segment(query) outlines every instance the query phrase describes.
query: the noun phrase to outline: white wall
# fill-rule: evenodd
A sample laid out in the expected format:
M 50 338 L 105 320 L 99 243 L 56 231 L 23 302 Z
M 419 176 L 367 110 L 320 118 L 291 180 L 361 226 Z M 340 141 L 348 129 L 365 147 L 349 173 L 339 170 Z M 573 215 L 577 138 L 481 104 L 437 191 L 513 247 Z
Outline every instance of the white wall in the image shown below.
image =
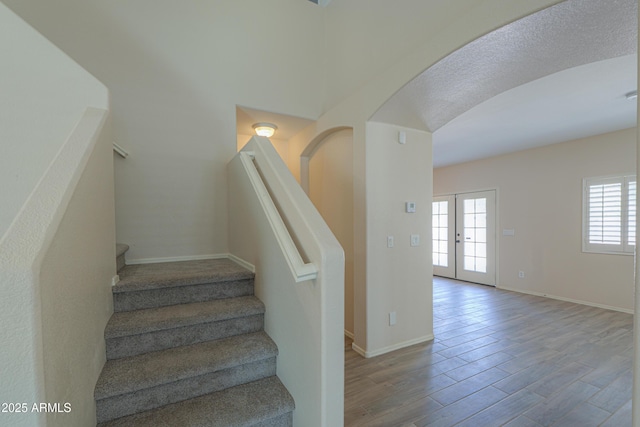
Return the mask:
M 475 0 L 461 0 L 453 2 L 414 0 L 405 0 L 399 3 L 380 0 L 349 0 L 332 2 L 327 9 L 327 71 L 328 91 L 326 104 L 327 110 L 337 106 L 341 102 L 361 89 L 370 90 L 366 87 L 380 78 L 381 74 L 394 70 L 405 73 L 401 86 L 436 61 L 466 43 L 490 30 L 524 14 L 558 2 L 558 0 L 520 0 L 507 2 L 501 1 L 479 2 Z M 407 59 L 424 61 L 425 66 L 419 69 L 405 66 Z M 375 90 L 392 90 L 389 96 L 401 87 L 393 85 L 386 87 L 393 80 L 388 80 Z M 388 97 L 379 101 L 384 102 Z
M 434 194 L 439 195 L 493 188 L 498 190 L 498 216 L 497 220 L 498 252 L 497 286 L 529 293 L 539 294 L 628 311 L 633 309 L 634 256 L 582 253 L 582 178 L 635 173 L 636 129 L 621 131 L 443 168 L 434 169 Z M 515 229 L 515 236 L 502 236 L 502 229 Z M 525 279 L 518 278 L 518 271 L 525 271 Z
M 349 128 L 332 134 L 322 141 L 309 160 L 309 196 L 327 224 L 340 243 L 345 253 L 345 295 L 345 322 L 344 329 L 349 334 L 353 335 L 353 308 L 354 304 L 353 287 L 353 146 L 353 132 Z
M 4 297 L 0 301 L 0 340 L 5 344 L 0 356 L 0 401 L 26 403 L 27 413 L 0 413 L 0 425 L 33 426 L 49 425 L 82 426 L 95 421 L 94 406 L 92 397 L 95 381 L 105 359 L 103 331 L 112 309 L 108 296 L 115 271 L 114 220 L 111 141 L 106 110 L 88 108 L 0 242 L 0 280 Z M 57 419 L 53 422 L 48 414 L 31 411 L 32 404 L 45 403 L 69 403 L 78 410 L 69 420 Z M 81 373 L 69 371 L 72 363 Z
M 372 122 L 367 125 L 367 228 L 368 232 L 367 249 L 367 300 L 356 301 L 356 306 L 366 303 L 367 332 L 366 341 L 356 334 L 354 345 L 357 350 L 371 356 L 409 345 L 433 339 L 432 282 L 431 211 L 432 189 L 432 148 L 430 133 Z M 405 204 L 408 200 L 415 202 L 417 207 L 416 213 L 405 213 Z M 420 246 L 410 247 L 410 237 L 413 233 L 420 235 Z M 406 132 L 407 144 L 398 144 L 398 131 Z M 389 326 L 389 312 L 396 312 L 397 325 Z M 394 248 L 387 248 L 387 236 L 394 236 Z
M 116 197 L 118 240 L 130 244 L 129 259 L 138 259 L 223 253 L 227 250 L 225 165 L 235 152 L 235 105 L 239 105 L 301 117 L 316 118 L 326 112 L 318 126 L 318 133 L 341 124 L 355 128 L 355 139 L 364 137 L 363 125 L 376 109 L 408 80 L 446 54 L 495 27 L 558 0 L 535 0 L 469 2 L 458 6 L 431 1 L 408 0 L 401 7 L 381 0 L 336 1 L 323 8 L 302 0 L 189 1 L 178 3 L 147 0 L 131 3 L 75 0 L 47 1 L 2 0 L 108 86 L 111 92 L 115 140 L 132 154 L 126 161 L 116 161 Z M 356 142 L 356 154 L 362 154 L 361 142 Z M 361 174 L 365 168 L 356 167 L 356 173 Z
M 47 413 L 47 427 L 94 426 L 96 421 L 94 391 L 96 382 L 106 359 L 104 331 L 107 322 L 113 311 L 111 284 L 115 271 L 115 226 L 112 140 L 108 127 L 101 135 L 80 179 L 52 242 L 42 262 L 40 276 L 45 397 L 46 402 L 67 402 L 71 404 L 71 413 Z
M 447 24 L 455 19 L 460 12 L 473 4 L 474 0 L 467 0 L 455 2 L 413 1 L 406 1 L 402 3 L 362 0 L 335 1 L 327 9 L 328 16 L 327 41 L 331 47 L 328 51 L 327 73 L 330 84 L 328 88 L 327 106 L 332 107 L 357 90 L 379 73 L 393 65 L 394 61 L 399 60 L 424 44 Z
M 367 200 L 374 185 L 373 174 L 380 165 L 368 157 L 369 137 L 365 124 L 380 106 L 412 78 L 451 52 L 491 30 L 543 8 L 559 2 L 558 0 L 519 0 L 506 3 L 499 0 L 490 0 L 455 9 L 448 3 L 440 8 L 436 3 L 414 0 L 403 2 L 402 7 L 380 0 L 358 0 L 346 2 L 332 2 L 327 9 L 327 109 L 315 124 L 290 141 L 290 165 L 294 176 L 299 176 L 300 166 L 297 160 L 308 144 L 320 135 L 339 127 L 351 127 L 354 133 L 354 296 L 354 334 L 361 347 L 367 348 L 369 314 L 364 306 L 357 303 L 384 295 L 385 291 L 371 287 L 368 275 L 371 260 L 368 243 L 373 237 L 367 221 L 370 205 Z M 425 27 L 426 19 L 435 24 Z
M 233 0 L 165 2 L 150 0 L 123 2 L 73 0 L 24 2 L 20 0 L 3 0 L 12 8 L 108 86 L 111 93 L 115 141 L 130 152 L 127 161 L 116 161 L 116 203 L 118 240 L 131 246 L 128 260 L 227 253 L 227 204 L 225 167 L 236 151 L 235 105 L 305 117 L 317 117 L 321 112 L 324 89 L 323 66 L 324 49 L 323 30 L 325 9 L 307 1 L 293 0 L 248 0 L 240 2 Z
M 29 196 L 87 106 L 108 108 L 108 95 L 105 87 L 29 26 L 0 2 L 0 54 L 2 62 L 0 85 L 0 174 L 2 207 L 0 211 L 0 238 L 5 234 L 14 218 Z
M 103 331 L 110 307 L 104 296 L 115 270 L 113 239 L 114 229 L 111 140 L 107 125 L 108 93 L 105 87 L 0 3 L 0 52 L 4 61 L 0 73 L 0 171 L 2 208 L 0 212 L 0 280 L 3 296 L 0 300 L 0 339 L 4 345 L 0 357 L 0 402 L 26 402 L 28 413 L 0 413 L 0 424 L 15 426 L 40 426 L 51 420 L 45 414 L 31 413 L 32 403 L 72 401 L 80 417 L 68 422 L 51 421 L 51 425 L 81 426 L 94 421 L 91 396 L 97 371 L 101 368 L 100 354 L 94 344 L 103 341 L 102 334 L 93 337 L 88 346 L 74 346 L 75 340 L 60 340 L 52 347 L 45 343 L 67 336 L 59 331 L 74 332 L 74 323 L 50 323 L 51 298 L 42 298 L 42 290 L 49 296 L 66 285 L 63 281 L 50 282 L 54 277 L 40 269 L 53 240 L 61 237 L 81 245 L 85 242 L 75 231 L 58 230 L 77 183 L 98 139 L 101 143 L 102 158 L 99 169 L 100 191 L 95 192 L 92 202 L 104 210 L 94 218 L 90 206 L 74 204 L 74 210 L 93 217 L 83 217 L 85 223 L 104 225 L 94 230 L 94 245 L 101 248 L 101 256 L 110 251 L 111 258 L 93 259 L 89 252 L 79 259 L 64 257 L 67 263 L 86 262 L 85 269 L 99 271 L 103 280 L 83 285 L 85 292 L 57 308 L 66 316 L 75 317 L 78 305 L 94 303 L 90 301 L 96 293 L 103 295 L 96 302 L 100 309 L 80 316 L 79 323 Z M 69 350 L 75 351 L 72 361 L 92 368 L 57 384 L 50 375 L 52 371 L 65 376 Z
M 236 148 L 234 117 L 236 105 L 319 119 L 305 134 L 306 141 L 290 147 L 290 163 L 296 168 L 296 160 L 308 142 L 329 129 L 346 126 L 354 130 L 354 298 L 366 301 L 379 292 L 375 287 L 369 290 L 367 274 L 371 260 L 368 243 L 374 237 L 367 222 L 370 190 L 376 184 L 373 173 L 385 159 L 367 159 L 370 134 L 364 125 L 377 109 L 410 79 L 452 51 L 499 26 L 553 4 L 560 0 L 531 0 L 468 2 L 458 7 L 433 1 L 407 0 L 401 7 L 382 0 L 333 1 L 327 8 L 319 8 L 310 2 L 291 0 L 235 2 L 228 0 L 213 3 L 194 0 L 174 4 L 145 1 L 125 4 L 75 0 L 27 2 L 3 0 L 107 84 L 112 91 L 116 140 L 133 154 L 125 161 L 116 162 L 116 183 L 118 239 L 132 246 L 130 257 L 139 259 L 225 252 L 227 244 L 227 218 L 224 167 Z M 365 310 L 355 311 L 354 331 L 363 346 L 367 339 Z

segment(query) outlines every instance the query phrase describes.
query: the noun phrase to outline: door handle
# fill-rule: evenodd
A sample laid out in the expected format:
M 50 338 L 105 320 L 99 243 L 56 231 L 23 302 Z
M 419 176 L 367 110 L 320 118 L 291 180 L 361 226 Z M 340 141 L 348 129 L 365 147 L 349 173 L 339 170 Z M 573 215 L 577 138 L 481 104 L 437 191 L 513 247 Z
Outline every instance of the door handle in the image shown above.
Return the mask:
M 457 240 L 454 242 L 459 243 L 460 243 L 460 240 Z

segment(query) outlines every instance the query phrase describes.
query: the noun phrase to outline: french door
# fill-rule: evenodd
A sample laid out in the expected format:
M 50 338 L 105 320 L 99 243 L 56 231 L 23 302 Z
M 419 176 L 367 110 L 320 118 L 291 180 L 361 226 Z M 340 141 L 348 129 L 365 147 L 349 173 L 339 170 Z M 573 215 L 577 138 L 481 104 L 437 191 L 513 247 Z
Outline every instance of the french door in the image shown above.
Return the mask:
M 434 197 L 432 222 L 433 230 L 433 257 L 434 275 L 448 277 L 478 283 L 495 286 L 495 242 L 496 238 L 495 225 L 495 190 L 481 192 L 465 193 L 453 195 Z

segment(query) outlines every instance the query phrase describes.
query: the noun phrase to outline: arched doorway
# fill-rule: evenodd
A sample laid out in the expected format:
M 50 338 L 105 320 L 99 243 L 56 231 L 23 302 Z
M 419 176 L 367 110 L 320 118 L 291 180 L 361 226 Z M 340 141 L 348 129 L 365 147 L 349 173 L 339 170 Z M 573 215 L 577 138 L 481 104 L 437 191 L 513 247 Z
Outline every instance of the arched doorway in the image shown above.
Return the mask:
M 301 176 L 302 186 L 342 246 L 345 254 L 345 334 L 353 339 L 354 321 L 353 253 L 354 249 L 353 212 L 353 130 L 349 128 L 337 128 L 325 133 L 310 143 L 301 155 Z

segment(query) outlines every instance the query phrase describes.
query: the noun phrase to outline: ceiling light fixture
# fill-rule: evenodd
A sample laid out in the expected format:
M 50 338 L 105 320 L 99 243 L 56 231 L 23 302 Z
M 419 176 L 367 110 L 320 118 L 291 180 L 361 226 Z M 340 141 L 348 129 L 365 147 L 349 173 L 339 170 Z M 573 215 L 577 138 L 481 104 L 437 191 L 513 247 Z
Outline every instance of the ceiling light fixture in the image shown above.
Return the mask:
M 277 127 L 275 124 L 264 122 L 259 122 L 261 123 L 256 123 L 252 126 L 258 136 L 264 136 L 268 138 L 272 137 L 277 129 Z
M 625 94 L 626 99 L 629 100 L 634 100 L 637 98 L 638 94 L 637 95 L 637 90 L 636 90 L 629 92 Z

